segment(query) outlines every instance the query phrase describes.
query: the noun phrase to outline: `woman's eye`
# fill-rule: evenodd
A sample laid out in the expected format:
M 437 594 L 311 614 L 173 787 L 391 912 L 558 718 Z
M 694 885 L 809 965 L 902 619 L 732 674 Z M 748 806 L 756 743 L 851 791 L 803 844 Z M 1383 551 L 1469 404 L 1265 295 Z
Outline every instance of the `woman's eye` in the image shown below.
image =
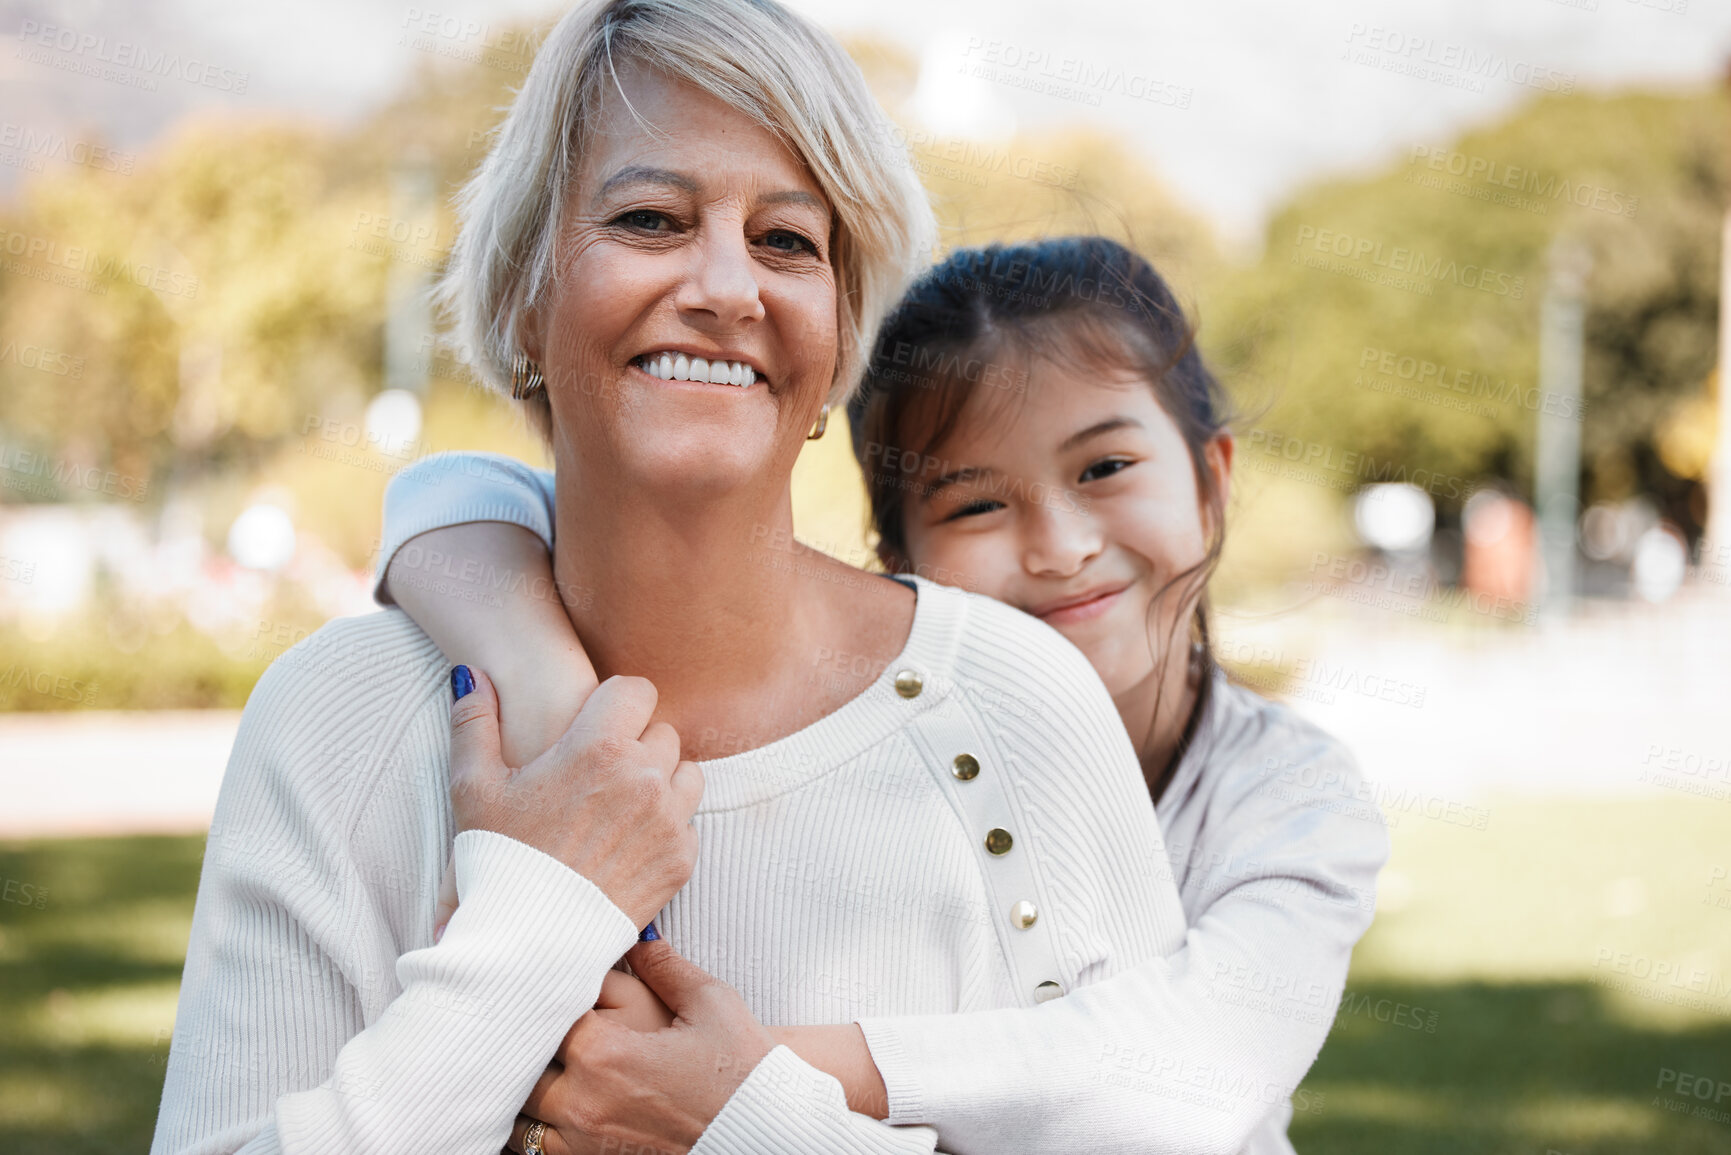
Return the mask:
M 770 247 L 786 253 L 805 252 L 816 253 L 817 249 L 815 244 L 803 235 L 787 230 L 775 230 L 765 235 L 764 243 Z
M 1133 464 L 1130 460 L 1112 458 L 1094 462 L 1082 471 L 1080 481 L 1084 482 L 1101 479 L 1112 475 Z
M 624 213 L 616 221 L 638 230 L 655 232 L 672 230 L 673 223 L 669 217 L 662 213 L 654 210 L 640 209 Z
M 944 522 L 950 522 L 991 512 L 1003 508 L 1002 503 L 988 499 L 978 499 L 959 508 L 944 518 Z

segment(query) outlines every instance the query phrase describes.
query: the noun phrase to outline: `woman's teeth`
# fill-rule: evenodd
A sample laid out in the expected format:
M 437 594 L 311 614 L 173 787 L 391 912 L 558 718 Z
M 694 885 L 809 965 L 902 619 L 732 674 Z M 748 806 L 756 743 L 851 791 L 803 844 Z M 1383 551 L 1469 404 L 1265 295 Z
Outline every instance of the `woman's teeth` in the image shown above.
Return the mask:
M 756 371 L 743 362 L 717 360 L 713 362 L 680 354 L 663 353 L 643 356 L 637 359 L 636 364 L 650 375 L 663 380 L 694 381 L 748 387 L 757 380 Z

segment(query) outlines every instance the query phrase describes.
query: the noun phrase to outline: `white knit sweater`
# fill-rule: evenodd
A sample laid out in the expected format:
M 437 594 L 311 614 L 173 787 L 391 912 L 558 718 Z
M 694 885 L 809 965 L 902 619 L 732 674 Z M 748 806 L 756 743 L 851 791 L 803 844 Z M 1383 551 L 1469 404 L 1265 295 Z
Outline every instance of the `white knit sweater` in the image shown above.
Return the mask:
M 603 974 L 634 940 L 636 927 L 586 879 L 538 851 L 492 832 L 455 833 L 448 797 L 448 667 L 432 643 L 397 610 L 332 623 L 272 664 L 249 701 L 223 785 L 204 862 L 154 1152 L 498 1152 L 528 1092 L 570 1025 L 595 1001 Z M 694 876 L 657 918 L 662 934 L 687 958 L 736 987 L 762 1022 L 773 1025 L 1032 1006 L 1043 981 L 1070 992 L 1179 949 L 1185 922 L 1137 760 L 1105 690 L 1084 658 L 1056 632 L 996 602 L 922 581 L 907 647 L 866 692 L 814 725 L 759 749 L 706 763 Z M 934 1151 L 937 1133 L 849 1113 L 839 1084 L 778 1047 L 750 1075 L 693 1148 L 700 1154 Z M 431 944 L 435 890 L 454 837 L 461 905 L 439 945 Z M 1087 1128 L 1031 1105 L 1022 1112 L 1035 1150 L 1056 1149 Z M 1013 903 L 1037 900 L 1033 926 L 1011 925 Z M 984 849 L 992 826 L 1013 833 L 1008 854 Z M 974 1058 L 1011 1067 L 1036 1057 L 986 1052 Z M 964 752 L 982 767 L 970 781 L 951 770 Z M 918 694 L 897 693 L 902 673 L 918 677 Z
M 856 1014 L 890 1094 L 891 1123 L 933 1125 L 954 1152 L 1153 1152 L 1282 1155 L 1293 1150 L 1286 1136 L 1292 1093 L 1321 1049 L 1344 986 L 1351 950 L 1372 920 L 1376 877 L 1389 852 L 1385 823 L 1370 788 L 1341 744 L 1286 709 L 1217 676 L 1192 742 L 1161 799 L 1159 820 L 1190 928 L 1184 949 L 1166 960 L 1151 960 L 1039 1009 L 915 1016 L 867 1005 Z M 553 475 L 505 457 L 447 453 L 404 469 L 389 489 L 379 568 L 381 601 L 390 602 L 382 580 L 388 562 L 409 538 L 437 527 L 492 519 L 524 526 L 552 545 Z M 443 572 L 437 558 L 420 558 L 420 577 L 483 594 L 495 576 Z M 1031 674 L 1012 692 L 1038 702 L 1045 690 Z M 1317 1095 L 1300 1094 L 1301 1109 L 1321 1109 Z

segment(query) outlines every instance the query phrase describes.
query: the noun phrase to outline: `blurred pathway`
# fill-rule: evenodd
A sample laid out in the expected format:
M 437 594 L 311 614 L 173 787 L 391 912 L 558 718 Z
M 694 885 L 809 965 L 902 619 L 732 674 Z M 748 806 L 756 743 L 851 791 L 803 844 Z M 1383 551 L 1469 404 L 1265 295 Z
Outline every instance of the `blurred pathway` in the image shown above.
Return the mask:
M 201 832 L 207 828 L 240 716 L 239 711 L 163 711 L 0 714 L 0 837 L 149 832 Z
M 1665 607 L 1620 603 L 1589 604 L 1572 622 L 1488 629 L 1439 626 L 1377 609 L 1344 608 L 1331 598 L 1280 618 L 1226 623 L 1224 644 L 1311 659 L 1288 689 L 1293 707 L 1350 743 L 1368 777 L 1391 789 L 1410 787 L 1463 803 L 1494 793 L 1607 796 L 1692 796 L 1731 811 L 1731 598 L 1688 590 Z

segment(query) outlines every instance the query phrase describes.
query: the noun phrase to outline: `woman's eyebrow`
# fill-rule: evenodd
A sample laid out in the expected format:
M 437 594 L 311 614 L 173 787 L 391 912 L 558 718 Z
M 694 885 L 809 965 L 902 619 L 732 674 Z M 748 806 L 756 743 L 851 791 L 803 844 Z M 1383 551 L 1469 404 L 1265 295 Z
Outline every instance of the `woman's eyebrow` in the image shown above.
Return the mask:
M 1095 437 L 1123 428 L 1143 428 L 1143 423 L 1134 418 L 1120 415 L 1104 419 L 1069 436 L 1058 447 L 1058 452 L 1063 452 L 1073 448 Z
M 596 194 L 595 200 L 601 200 L 617 189 L 627 185 L 645 183 L 669 186 L 691 195 L 697 195 L 701 190 L 699 183 L 687 175 L 651 166 L 630 166 L 614 174 L 605 181 Z M 795 203 L 809 206 L 826 214 L 830 211 L 823 200 L 809 192 L 795 189 L 766 194 L 760 198 L 763 204 Z
M 817 196 L 802 190 L 788 190 L 766 194 L 761 198 L 761 202 L 767 204 L 795 203 L 807 205 L 824 213 L 829 213 L 828 206 Z
M 686 175 L 650 166 L 630 166 L 614 174 L 605 181 L 597 192 L 595 199 L 599 201 L 618 188 L 630 184 L 649 183 L 669 186 L 693 195 L 701 191 L 697 181 Z

